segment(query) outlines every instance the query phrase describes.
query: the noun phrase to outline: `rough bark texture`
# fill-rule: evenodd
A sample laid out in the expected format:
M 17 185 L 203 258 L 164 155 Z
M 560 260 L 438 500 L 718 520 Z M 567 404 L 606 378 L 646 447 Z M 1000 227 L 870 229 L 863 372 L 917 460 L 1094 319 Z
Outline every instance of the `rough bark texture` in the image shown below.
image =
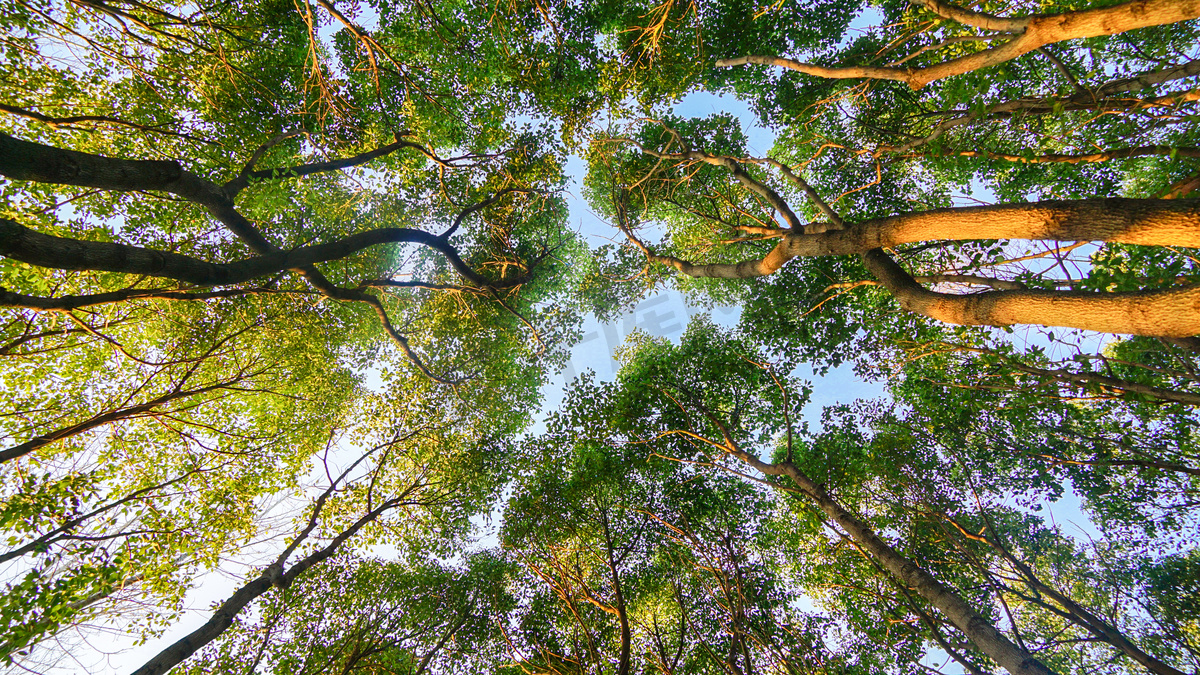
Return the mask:
M 863 259 L 868 268 L 893 295 L 904 309 L 950 324 L 999 326 L 1026 324 L 1072 328 L 1122 334 L 1173 337 L 1185 337 L 1200 334 L 1200 285 L 1152 291 L 1100 293 L 1034 290 L 992 291 L 967 295 L 954 295 L 931 291 L 919 284 L 881 250 L 865 253 Z
M 1102 198 L 1071 201 L 1052 201 L 940 209 L 871 220 L 849 225 L 844 229 L 811 234 L 790 231 L 766 257 L 733 264 L 698 265 L 668 256 L 655 256 L 658 262 L 670 265 L 690 276 L 725 278 L 749 278 L 771 274 L 793 257 L 860 254 L 873 249 L 934 240 L 1018 239 L 1052 241 L 1100 241 L 1148 245 L 1200 247 L 1200 203 L 1172 200 Z
M 628 232 L 651 261 L 668 265 L 689 276 L 732 279 L 747 279 L 772 274 L 793 258 L 831 255 L 862 254 L 873 275 L 893 294 L 904 308 L 951 324 L 999 326 L 1029 324 L 1181 339 L 1200 334 L 1200 287 L 1189 286 L 1157 290 L 1105 293 L 1010 289 L 967 295 L 940 294 L 922 286 L 879 249 L 903 244 L 934 240 L 1017 239 L 1056 241 L 1101 241 L 1148 245 L 1200 247 L 1200 203 L 1188 201 L 1114 198 L 941 209 L 861 222 L 841 229 L 810 234 L 791 231 L 764 257 L 740 262 L 698 265 L 676 257 L 657 255 Z
M 698 265 L 669 256 L 654 256 L 657 261 L 669 265 L 690 276 L 741 279 L 772 274 L 791 258 L 833 255 L 861 254 L 873 249 L 927 241 L 958 241 L 984 239 L 1015 239 L 1053 241 L 1097 241 L 1166 246 L 1200 247 L 1200 203 L 1174 200 L 1130 199 L 1111 198 L 1070 201 L 1052 201 L 941 209 L 871 220 L 849 225 L 844 229 L 812 234 L 789 232 L 767 256 L 738 263 Z
M 775 272 L 794 256 L 787 253 L 782 242 L 763 258 L 746 260 L 735 264 L 718 263 L 697 265 L 684 260 L 668 256 L 650 255 L 651 260 L 672 266 L 684 274 L 694 277 L 734 279 L 746 279 L 767 276 Z
M 1012 239 L 1055 241 L 1096 241 L 1165 246 L 1200 247 L 1200 204 L 1174 200 L 1098 198 L 1072 201 L 1063 200 L 940 209 L 866 221 L 838 230 L 812 235 L 792 234 L 779 244 L 790 257 L 863 253 L 871 249 L 892 247 L 900 244 L 939 240 Z
M 0 174 L 12 179 L 126 191 L 139 189 L 162 190 L 178 194 L 185 173 L 179 162 L 171 161 L 113 159 L 76 151 L 55 148 L 14 138 L 0 132 Z

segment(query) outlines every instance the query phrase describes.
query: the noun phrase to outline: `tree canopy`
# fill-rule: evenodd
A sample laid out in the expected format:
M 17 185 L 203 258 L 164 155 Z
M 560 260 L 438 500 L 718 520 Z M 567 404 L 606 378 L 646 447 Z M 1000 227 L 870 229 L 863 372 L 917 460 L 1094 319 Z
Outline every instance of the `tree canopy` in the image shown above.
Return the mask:
M 1200 672 L 1200 112 L 1200 1 L 811 1 L 332 0 L 165 3 L 128 0 L 0 0 L 0 664 L 14 672 L 522 674 L 1089 674 Z M 619 351 L 614 380 L 587 373 L 569 383 L 557 411 L 542 404 L 589 318 L 613 322 L 648 297 L 671 290 L 702 307 L 737 307 L 728 326 L 699 313 L 678 340 L 636 331 Z M 103 635 L 154 647 L 144 660 L 104 659 Z M 680 101 L 700 94 L 749 112 L 688 116 Z M 571 222 L 576 185 L 608 243 Z M 884 397 L 855 400 L 839 391 L 848 375 L 880 385 Z M 1064 499 L 1088 517 L 1086 533 L 1053 518 Z M 229 582 L 198 617 L 186 607 L 218 578 Z M 770 149 L 749 143 L 751 125 L 771 132 Z M 813 414 L 814 391 L 837 403 Z

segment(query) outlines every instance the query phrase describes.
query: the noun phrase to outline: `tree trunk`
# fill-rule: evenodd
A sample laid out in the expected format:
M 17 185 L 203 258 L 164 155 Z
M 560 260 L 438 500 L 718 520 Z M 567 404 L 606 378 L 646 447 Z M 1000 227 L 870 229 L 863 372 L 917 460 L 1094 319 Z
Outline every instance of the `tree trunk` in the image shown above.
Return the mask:
M 956 295 L 931 291 L 919 284 L 880 249 L 862 255 L 867 267 L 893 295 L 904 309 L 950 324 L 999 326 L 1026 324 L 1072 328 L 1111 333 L 1169 337 L 1185 337 L 1200 334 L 1200 286 L 1195 285 L 1163 290 L 1105 293 L 1035 290 L 990 291 L 976 294 Z
M 1117 628 L 1105 621 L 1054 588 L 1042 582 L 1032 569 L 996 540 L 968 532 L 966 528 L 944 513 L 939 514 L 953 525 L 961 534 L 969 539 L 985 543 L 1013 565 L 1025 578 L 1027 583 L 1036 591 L 1050 596 L 1066 610 L 1065 616 L 1090 632 L 1097 638 L 1110 644 L 1156 675 L 1187 675 L 1143 651 L 1126 638 Z
M 856 542 L 878 560 L 881 565 L 898 579 L 912 588 L 923 598 L 940 611 L 982 651 L 1013 675 L 1054 675 L 1052 671 L 1030 654 L 1013 643 L 986 618 L 973 609 L 955 592 L 940 582 L 914 562 L 904 557 L 884 541 L 867 525 L 851 514 L 820 486 L 790 462 L 769 464 L 739 449 L 730 449 L 734 455 L 764 474 L 789 477 L 799 488 L 826 516 L 840 527 Z
M 1018 239 L 1053 241 L 1101 241 L 1147 245 L 1200 247 L 1200 203 L 1172 200 L 1114 199 L 1042 202 L 933 210 L 865 221 L 837 230 L 808 234 L 790 231 L 767 256 L 738 263 L 698 265 L 672 256 L 660 256 L 644 248 L 650 260 L 668 265 L 692 277 L 746 279 L 772 274 L 793 258 L 862 253 L 868 268 L 906 309 L 952 324 L 997 326 L 1029 324 L 1168 338 L 1184 338 L 1200 334 L 1200 287 L 1192 286 L 1130 292 L 1102 293 L 1037 290 L 1008 290 L 962 295 L 932 292 L 919 284 L 879 248 L 933 240 Z
M 767 256 L 734 264 L 699 265 L 666 256 L 656 256 L 658 262 L 669 264 L 689 276 L 740 279 L 772 274 L 791 258 L 859 254 L 875 249 L 927 241 L 958 241 L 996 239 L 1015 239 L 1049 241 L 1098 241 L 1146 245 L 1200 247 L 1200 203 L 1174 200 L 1098 198 L 1072 201 L 1060 200 L 987 206 L 947 208 L 875 219 L 847 225 L 845 229 L 809 234 L 794 231 L 787 234 Z
M 1034 587 L 1056 600 L 1071 614 L 1078 617 L 1080 623 L 1098 638 L 1107 642 L 1156 675 L 1186 675 L 1185 673 L 1149 655 L 1130 641 L 1116 628 L 1079 605 L 1068 597 L 1040 581 L 1028 567 L 1010 556 L 1011 560 L 1018 565 Z
M 1072 201 L 1059 200 L 986 206 L 939 209 L 870 220 L 848 225 L 845 229 L 814 234 L 792 233 L 778 246 L 790 257 L 864 253 L 868 250 L 924 241 L 945 240 L 1015 239 L 1047 241 L 1098 241 L 1144 245 L 1200 247 L 1200 204 L 1174 200 L 1098 198 Z
M 631 629 L 620 577 L 614 557 L 613 544 L 606 514 L 602 514 L 605 538 L 606 559 L 614 592 L 614 609 L 618 619 L 620 634 L 620 646 L 617 675 L 629 675 L 631 663 Z
M 214 640 L 231 626 L 236 615 L 246 606 L 274 586 L 285 588 L 308 569 L 333 555 L 345 542 L 356 534 L 360 529 L 386 511 L 401 505 L 400 499 L 392 499 L 363 516 L 346 530 L 339 534 L 326 546 L 305 557 L 284 573 L 273 567 L 237 590 L 233 595 L 220 605 L 206 623 L 165 649 L 134 671 L 132 675 L 162 675 Z

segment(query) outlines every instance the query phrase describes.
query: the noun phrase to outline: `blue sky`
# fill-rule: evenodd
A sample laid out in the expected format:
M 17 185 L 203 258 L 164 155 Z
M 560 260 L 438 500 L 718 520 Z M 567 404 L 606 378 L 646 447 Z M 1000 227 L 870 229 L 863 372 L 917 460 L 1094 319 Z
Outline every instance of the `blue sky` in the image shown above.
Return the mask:
M 678 342 L 691 317 L 705 310 L 689 305 L 682 294 L 669 287 L 662 287 L 639 303 L 630 313 L 605 325 L 591 318 L 585 323 L 583 340 L 573 348 L 570 363 L 543 388 L 546 412 L 555 409 L 561 400 L 563 388 L 577 375 L 590 370 L 595 372 L 598 380 L 607 381 L 615 376 L 618 365 L 612 354 L 635 329 Z M 840 402 L 883 396 L 886 392 L 881 384 L 863 381 L 855 376 L 848 364 L 830 371 L 823 377 L 814 377 L 811 368 L 801 367 L 796 374 L 812 381 L 814 388 L 811 400 L 801 413 L 814 429 L 819 428 L 821 408 Z M 673 113 L 686 117 L 703 117 L 719 112 L 733 113 L 740 120 L 747 135 L 749 152 L 756 156 L 766 156 L 774 143 L 775 133 L 758 125 L 755 117 L 745 102 L 732 97 L 700 92 L 688 95 L 674 107 Z M 570 212 L 569 225 L 585 236 L 592 247 L 615 242 L 616 229 L 593 212 L 583 198 L 581 189 L 585 166 L 580 157 L 574 156 L 568 161 L 567 172 L 571 180 L 567 196 Z M 708 313 L 716 324 L 730 328 L 736 326 L 741 313 L 738 307 L 717 307 Z

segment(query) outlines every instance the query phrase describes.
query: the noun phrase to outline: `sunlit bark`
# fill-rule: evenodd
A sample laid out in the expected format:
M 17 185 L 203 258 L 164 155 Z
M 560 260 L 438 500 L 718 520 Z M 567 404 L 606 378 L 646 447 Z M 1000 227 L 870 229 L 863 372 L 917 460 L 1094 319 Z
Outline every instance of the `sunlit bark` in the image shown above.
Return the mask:
M 939 15 L 983 29 L 1012 33 L 1015 37 L 1002 45 L 923 68 L 908 68 L 865 66 L 826 67 L 777 56 L 755 55 L 716 60 L 717 68 L 751 64 L 779 66 L 817 77 L 834 79 L 853 78 L 885 79 L 904 82 L 914 89 L 920 89 L 931 82 L 1005 62 L 1050 44 L 1067 40 L 1112 35 L 1150 26 L 1169 24 L 1200 17 L 1200 0 L 1136 0 L 1113 6 L 1089 9 L 1059 14 L 1012 18 L 997 17 L 959 8 L 937 0 L 922 0 L 922 4 Z

